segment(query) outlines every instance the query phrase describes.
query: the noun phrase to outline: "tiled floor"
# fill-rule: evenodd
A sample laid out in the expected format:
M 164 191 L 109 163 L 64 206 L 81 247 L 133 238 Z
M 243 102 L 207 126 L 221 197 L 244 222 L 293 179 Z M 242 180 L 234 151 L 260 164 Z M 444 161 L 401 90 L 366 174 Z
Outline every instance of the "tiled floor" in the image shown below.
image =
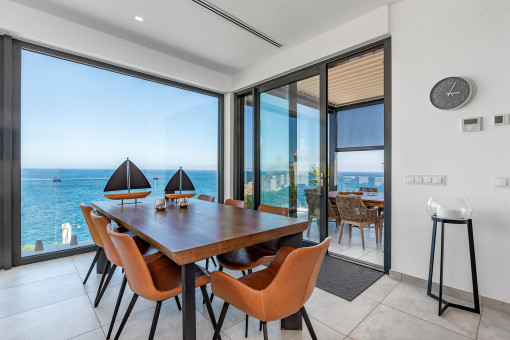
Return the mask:
M 481 315 L 449 308 L 441 317 L 437 317 L 437 302 L 426 296 L 424 289 L 384 276 L 351 303 L 317 288 L 306 306 L 319 339 L 438 339 L 510 339 L 510 315 L 484 307 Z M 85 286 L 80 283 L 93 257 L 92 253 L 15 268 L 8 271 L 0 271 L 0 340 L 17 339 L 80 339 L 84 340 L 105 339 L 122 276 L 121 271 L 117 271 L 99 307 L 93 309 L 92 304 L 100 277 L 93 274 Z M 139 299 L 122 335 L 121 339 L 144 339 L 148 336 L 155 303 Z M 157 339 L 181 339 L 181 315 L 172 299 L 164 302 L 156 335 Z M 223 329 L 222 338 L 226 340 L 244 340 L 244 314 L 234 308 L 230 308 Z M 197 311 L 198 339 L 211 339 L 213 331 L 205 309 L 197 292 Z M 311 339 L 307 331 L 280 331 L 278 322 L 268 323 L 269 339 Z M 262 333 L 258 331 L 258 322 L 250 317 L 249 339 L 262 339 Z M 115 327 L 115 331 L 130 299 L 130 290 L 126 292 Z M 220 313 L 222 301 L 214 298 L 213 305 L 216 316 Z
M 365 247 L 363 250 L 360 228 L 352 228 L 352 238 L 349 237 L 349 228 L 344 227 L 341 243 L 338 242 L 340 232 L 340 228 L 336 227 L 336 223 L 333 221 L 328 223 L 329 231 L 329 235 L 332 239 L 331 243 L 328 250 L 333 253 L 342 255 L 350 258 L 364 261 L 374 265 L 383 266 L 384 264 L 384 242 L 380 243 L 376 243 L 375 228 L 371 227 L 364 228 L 364 233 Z M 316 242 L 319 240 L 319 233 L 317 225 L 313 220 L 309 236 L 305 231 L 304 238 Z

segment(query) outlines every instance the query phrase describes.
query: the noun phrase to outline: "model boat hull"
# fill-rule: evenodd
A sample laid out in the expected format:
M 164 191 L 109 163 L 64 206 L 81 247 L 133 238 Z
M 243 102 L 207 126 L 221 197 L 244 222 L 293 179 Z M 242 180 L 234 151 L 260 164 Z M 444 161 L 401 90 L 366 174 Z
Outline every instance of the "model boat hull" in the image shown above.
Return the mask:
M 195 196 L 197 194 L 195 193 L 186 193 L 182 194 L 165 194 L 166 199 L 167 198 L 176 200 L 180 198 L 190 198 Z
M 144 198 L 151 194 L 152 191 L 142 191 L 138 192 L 120 193 L 118 193 L 104 194 L 105 197 L 114 200 L 120 200 L 135 199 Z

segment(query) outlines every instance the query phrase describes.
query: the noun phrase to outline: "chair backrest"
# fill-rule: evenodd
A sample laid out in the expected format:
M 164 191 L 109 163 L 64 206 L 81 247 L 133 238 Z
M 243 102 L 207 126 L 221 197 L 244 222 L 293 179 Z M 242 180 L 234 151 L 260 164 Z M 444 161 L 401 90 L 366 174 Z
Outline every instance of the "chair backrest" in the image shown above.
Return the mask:
M 304 189 L 305 196 L 308 193 L 318 193 L 318 188 L 313 188 L 311 189 Z
M 314 217 L 319 217 L 320 215 L 320 197 L 318 193 L 315 189 L 305 189 L 305 195 L 308 208 L 308 215 Z M 307 193 L 307 190 L 314 190 L 312 191 L 308 191 Z
M 288 216 L 289 212 L 289 208 L 272 206 L 263 204 L 260 204 L 257 210 L 261 212 L 264 212 L 279 215 L 284 216 Z
M 361 222 L 364 218 L 364 213 L 367 208 L 362 201 L 361 196 L 337 196 L 336 199 L 337 204 L 336 204 L 342 220 L 357 222 Z
M 110 223 L 105 229 L 114 247 L 125 265 L 124 266 L 125 273 L 130 287 L 133 292 L 143 297 L 148 299 L 159 294 L 159 292 L 155 286 L 149 270 L 134 240 L 128 235 L 116 232 Z
M 99 215 L 94 211 L 90 212 L 90 216 L 103 243 L 103 248 L 105 252 L 107 259 L 114 264 L 123 268 L 123 264 L 119 255 L 110 237 L 107 232 L 108 221 L 104 217 Z
M 246 201 L 230 199 L 226 199 L 224 204 L 240 208 L 246 208 L 247 203 Z
M 101 238 L 97 231 L 97 230 L 90 216 L 90 214 L 93 210 L 93 208 L 81 202 L 80 206 L 81 210 L 86 222 L 90 232 L 90 234 L 95 244 L 100 247 L 103 247 L 103 243 Z
M 197 199 L 211 202 L 214 202 L 215 198 L 216 197 L 201 194 L 197 197 Z
M 378 192 L 378 189 L 377 188 L 367 187 L 360 187 L 359 190 L 361 192 Z
M 266 320 L 275 320 L 283 318 L 300 310 L 313 293 L 320 268 L 332 238 L 328 237 L 320 244 L 316 246 L 300 248 L 292 251 L 286 258 L 270 284 L 261 292 L 264 305 L 264 310 L 266 314 Z M 272 266 L 279 266 L 275 263 L 270 265 L 268 269 L 270 271 Z

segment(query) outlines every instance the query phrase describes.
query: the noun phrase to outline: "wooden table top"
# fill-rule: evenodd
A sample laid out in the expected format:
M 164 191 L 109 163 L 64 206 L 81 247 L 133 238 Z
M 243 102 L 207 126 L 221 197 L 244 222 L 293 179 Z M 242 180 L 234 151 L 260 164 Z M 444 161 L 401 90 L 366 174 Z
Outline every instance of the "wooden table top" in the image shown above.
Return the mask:
M 367 194 L 374 194 L 365 192 L 361 196 L 363 202 L 368 205 L 375 206 L 384 207 L 384 193 L 378 192 L 374 193 L 376 194 L 375 196 L 369 195 Z M 328 194 L 328 198 L 331 200 L 335 200 L 337 195 L 339 194 L 339 191 L 330 191 Z
M 198 200 L 190 200 L 188 208 L 179 208 L 174 202 L 167 202 L 167 207 L 165 211 L 158 211 L 153 208 L 153 200 L 143 200 L 142 203 L 121 205 L 117 202 L 111 201 L 91 202 L 94 208 L 115 222 L 131 231 L 155 247 L 179 265 L 183 265 L 241 248 L 278 238 L 302 232 L 307 229 L 307 221 L 220 204 Z

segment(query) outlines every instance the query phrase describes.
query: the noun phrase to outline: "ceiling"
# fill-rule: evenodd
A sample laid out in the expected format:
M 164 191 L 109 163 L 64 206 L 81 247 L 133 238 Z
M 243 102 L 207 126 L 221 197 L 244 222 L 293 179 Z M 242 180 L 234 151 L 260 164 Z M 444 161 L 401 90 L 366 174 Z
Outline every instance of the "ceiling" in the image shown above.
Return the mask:
M 337 107 L 361 102 L 373 99 L 384 97 L 384 53 L 383 49 L 378 49 L 342 61 L 328 70 L 328 103 Z M 313 77 L 298 82 L 298 91 L 314 98 L 319 98 L 319 82 Z
M 77 23 L 200 65 L 227 74 L 233 74 L 258 63 L 284 50 L 352 20 L 362 15 L 397 0 L 260 0 L 256 1 L 240 0 L 212 0 L 209 2 L 232 15 L 285 46 L 279 48 L 274 46 L 208 10 L 189 0 L 10 0 L 18 3 Z M 136 15 L 144 17 L 146 22 L 138 23 L 132 18 Z

